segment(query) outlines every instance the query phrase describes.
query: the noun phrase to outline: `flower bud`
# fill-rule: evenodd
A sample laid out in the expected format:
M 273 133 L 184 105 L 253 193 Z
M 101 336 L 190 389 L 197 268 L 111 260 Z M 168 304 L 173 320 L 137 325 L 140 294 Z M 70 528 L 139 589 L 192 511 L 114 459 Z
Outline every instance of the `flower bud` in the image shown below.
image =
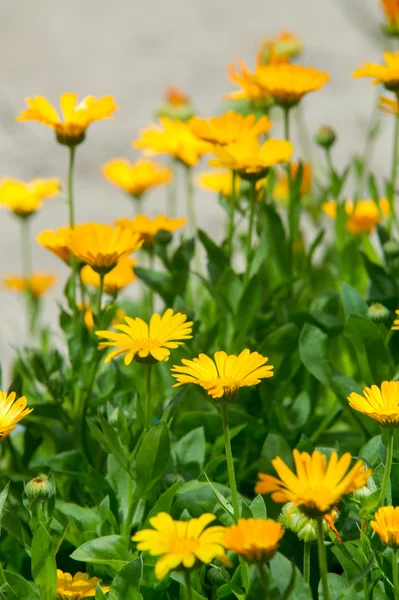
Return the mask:
M 24 490 L 27 497 L 30 501 L 37 499 L 39 499 L 43 502 L 47 501 L 54 493 L 53 487 L 46 475 L 40 475 L 34 478 L 27 483 Z
M 163 230 L 159 230 L 155 235 L 154 239 L 155 243 L 164 246 L 168 245 L 172 240 L 173 238 L 172 233 L 168 231 Z
M 298 537 L 300 539 L 306 542 L 315 541 L 318 539 L 317 521 L 304 515 L 298 507 L 293 508 L 294 504 L 291 502 L 284 505 L 279 518 L 280 523 L 286 528 L 294 532 Z M 323 532 L 326 534 L 330 528 L 330 526 L 323 518 Z
M 391 240 L 390 240 L 383 244 L 383 249 L 386 256 L 390 258 L 395 258 L 399 256 L 399 245 L 398 243 Z
M 331 127 L 327 126 L 322 126 L 317 133 L 315 137 L 315 142 L 320 146 L 326 149 L 330 149 L 336 141 L 336 133 Z
M 368 477 L 367 484 L 361 488 L 353 492 L 352 496 L 354 500 L 359 501 L 357 502 L 363 503 L 371 494 L 377 490 L 377 487 L 372 477 Z
M 369 306 L 367 312 L 367 317 L 371 320 L 375 322 L 384 322 L 390 318 L 390 312 L 388 308 L 379 303 L 374 303 Z

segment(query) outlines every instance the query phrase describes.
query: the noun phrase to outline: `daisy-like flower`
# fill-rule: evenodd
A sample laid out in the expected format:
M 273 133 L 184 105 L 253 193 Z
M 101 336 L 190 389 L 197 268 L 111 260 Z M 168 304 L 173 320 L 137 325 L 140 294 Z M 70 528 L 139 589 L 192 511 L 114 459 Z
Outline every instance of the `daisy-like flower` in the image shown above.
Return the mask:
M 171 119 L 176 119 L 185 121 L 191 118 L 194 114 L 194 109 L 190 98 L 178 88 L 174 86 L 171 86 L 166 89 L 165 100 L 157 110 L 155 114 L 159 117 L 167 117 Z
M 196 137 L 191 131 L 189 124 L 180 120 L 173 120 L 166 117 L 160 117 L 160 125 L 153 124 L 148 129 L 140 130 L 140 139 L 133 141 L 133 147 L 143 149 L 148 156 L 152 156 L 160 154 L 167 154 L 178 160 L 187 166 L 195 166 L 199 161 L 202 155 L 209 151 L 209 145 Z
M 278 503 L 292 502 L 306 515 L 312 518 L 317 518 L 330 513 L 342 497 L 363 487 L 372 473 L 371 469 L 365 469 L 364 461 L 360 460 L 348 471 L 353 456 L 346 452 L 340 459 L 336 451 L 332 452 L 329 459 L 319 451 L 315 450 L 312 455 L 294 449 L 293 453 L 296 469 L 296 475 L 279 456 L 275 458 L 272 463 L 280 479 L 270 475 L 259 473 L 260 481 L 257 482 L 255 490 L 258 494 L 271 494 L 272 499 Z
M 269 359 L 255 352 L 245 349 L 238 355 L 228 355 L 223 351 L 215 352 L 213 360 L 205 354 L 201 354 L 192 360 L 182 359 L 183 366 L 173 366 L 171 373 L 178 381 L 173 387 L 191 383 L 199 385 L 206 390 L 207 394 L 217 401 L 223 400 L 229 402 L 241 387 L 253 386 L 260 383 L 261 379 L 273 377 L 273 365 L 264 365 Z
M 149 520 L 153 528 L 138 531 L 131 539 L 138 543 L 137 548 L 141 551 L 148 551 L 153 556 L 161 556 L 155 566 L 155 574 L 157 579 L 161 579 L 170 571 L 176 569 L 194 569 L 204 564 L 209 564 L 216 558 L 225 559 L 223 541 L 225 530 L 222 526 L 206 527 L 217 518 L 213 514 L 207 513 L 202 515 L 198 518 L 193 518 L 188 521 L 176 521 L 166 513 L 162 512 Z
M 256 80 L 254 75 L 249 69 L 243 60 L 239 59 L 237 68 L 232 64 L 228 66 L 229 80 L 238 85 L 241 89 L 230 93 L 225 97 L 232 100 L 248 100 L 256 106 L 267 107 L 271 105 L 273 101 L 268 91 L 261 87 Z
M 102 171 L 105 177 L 114 185 L 122 189 L 130 194 L 135 198 L 139 198 L 149 189 L 161 185 L 170 181 L 172 176 L 172 171 L 168 168 L 148 160 L 141 160 L 131 163 L 125 158 L 111 160 L 102 167 Z
M 126 228 L 139 235 L 141 241 L 147 246 L 153 246 L 155 237 L 160 231 L 173 232 L 184 226 L 186 222 L 186 218 L 170 218 L 164 215 L 159 215 L 151 219 L 145 215 L 138 215 L 133 219 L 125 218 L 119 219 L 115 221 L 116 225 L 122 228 Z
M 137 263 L 136 260 L 128 256 L 123 256 L 118 262 L 116 266 L 104 276 L 104 292 L 111 295 L 115 295 L 135 280 L 136 278 L 133 268 Z M 80 272 L 81 279 L 84 284 L 98 288 L 100 284 L 100 275 L 95 271 L 89 265 L 85 265 Z
M 37 211 L 42 205 L 42 201 L 54 197 L 59 193 L 61 184 L 60 180 L 56 178 L 47 179 L 39 178 L 26 182 L 10 179 L 5 179 L 0 182 L 0 206 L 4 206 L 20 217 L 28 217 Z
M 390 209 L 388 200 L 381 197 L 379 209 L 374 200 L 368 199 L 359 199 L 355 204 L 351 201 L 345 201 L 345 211 L 348 216 L 346 223 L 346 229 L 351 233 L 355 235 L 363 233 L 371 233 L 382 218 L 390 215 Z M 337 204 L 335 200 L 324 202 L 321 206 L 322 210 L 331 218 L 336 218 L 337 214 Z
M 70 251 L 67 244 L 67 237 L 70 230 L 69 226 L 60 228 L 55 231 L 51 230 L 46 230 L 42 232 L 36 237 L 36 241 L 43 247 L 49 250 L 63 261 L 69 264 L 70 258 Z
M 396 310 L 395 312 L 398 317 L 396 320 L 395 318 L 393 325 L 391 329 L 394 330 L 399 330 L 399 314 L 399 310 Z
M 375 78 L 372 82 L 374 85 L 381 84 L 387 89 L 394 92 L 399 92 L 399 52 L 390 53 L 385 51 L 384 56 L 385 64 L 381 65 L 373 63 L 364 63 L 361 67 L 354 71 L 352 75 L 354 78 L 369 77 Z
M 272 123 L 268 117 L 264 116 L 258 119 L 252 114 L 245 116 L 232 111 L 229 111 L 219 117 L 212 117 L 209 119 L 194 118 L 190 120 L 190 129 L 196 137 L 202 140 L 213 144 L 224 145 L 233 143 L 243 138 L 254 137 L 266 133 L 270 130 Z
M 249 563 L 267 563 L 272 559 L 278 548 L 285 531 L 281 524 L 271 519 L 251 519 L 239 519 L 237 524 L 231 526 L 225 530 L 224 542 L 226 549 L 234 552 L 240 556 Z
M 399 115 L 399 103 L 397 99 L 393 99 L 385 97 L 380 97 L 378 107 L 384 114 L 388 115 L 392 115 L 398 117 Z
M 203 189 L 221 194 L 224 198 L 230 198 L 232 195 L 232 176 L 231 171 L 225 170 L 221 170 L 219 171 L 215 169 L 203 172 L 196 178 L 197 185 Z M 240 188 L 240 180 L 238 176 L 235 177 L 235 192 L 238 193 Z
M 37 96 L 34 98 L 25 98 L 28 108 L 22 111 L 16 119 L 18 121 L 37 121 L 50 127 L 55 131 L 57 140 L 61 144 L 73 147 L 83 142 L 88 126 L 93 122 L 104 119 L 110 119 L 114 118 L 113 114 L 118 108 L 112 95 L 98 99 L 94 96 L 86 96 L 79 104 L 76 93 L 63 93 L 60 98 L 61 109 L 63 120 L 61 120 L 56 110 L 47 99 L 41 96 Z
M 399 35 L 399 0 L 381 0 L 381 5 L 385 15 L 387 22 L 384 28 L 388 34 L 392 35 Z
M 375 519 L 370 522 L 371 527 L 378 535 L 384 544 L 394 549 L 399 549 L 399 507 L 385 506 L 378 509 L 374 516 Z
M 98 349 L 113 347 L 118 348 L 108 354 L 105 360 L 105 364 L 120 354 L 126 354 L 124 361 L 127 366 L 135 359 L 139 362 L 152 363 L 169 360 L 170 349 L 174 349 L 184 344 L 184 340 L 192 338 L 192 322 L 187 320 L 187 316 L 181 313 L 173 313 L 173 309 L 167 309 L 163 315 L 156 313 L 152 315 L 149 325 L 140 318 L 125 317 L 125 324 L 116 325 L 117 332 L 105 330 L 95 332 L 98 337 L 108 340 L 100 342 Z
M 380 387 L 373 385 L 369 388 L 364 388 L 363 395 L 353 392 L 348 398 L 351 408 L 372 418 L 384 427 L 397 427 L 399 423 L 399 382 L 393 381 L 384 381 Z
M 310 192 L 312 184 L 312 165 L 306 162 L 302 162 L 302 176 L 300 188 L 300 196 L 306 196 Z M 283 202 L 287 201 L 289 197 L 289 181 L 286 173 L 281 173 L 279 178 L 274 188 L 274 194 L 277 199 Z M 290 163 L 289 167 L 290 169 L 291 180 L 295 181 L 298 175 L 299 163 Z
M 247 138 L 225 146 L 220 146 L 214 145 L 212 151 L 217 158 L 208 160 L 212 166 L 227 168 L 236 171 L 241 178 L 255 180 L 264 177 L 267 173 L 269 168 L 277 164 L 289 161 L 294 150 L 293 146 L 289 141 L 283 140 L 268 139 L 261 145 L 257 138 Z
M 79 600 L 90 597 L 94 597 L 96 593 L 96 588 L 97 584 L 101 584 L 102 580 L 96 577 L 89 578 L 89 574 L 85 573 L 79 572 L 72 576 L 71 574 L 62 572 L 61 570 L 57 569 L 57 577 L 56 600 Z M 101 586 L 102 591 L 105 593 L 111 588 L 108 586 Z
M 17 275 L 13 275 L 7 276 L 4 280 L 4 288 L 9 291 L 22 292 L 28 292 L 36 299 L 41 298 L 54 284 L 56 280 L 56 276 L 51 274 L 41 273 L 34 273 L 28 277 L 25 277 Z
M 115 267 L 122 256 L 128 255 L 138 250 L 142 244 L 139 235 L 129 230 L 102 224 L 92 223 L 86 223 L 69 230 L 66 234 L 66 240 L 67 246 L 71 253 L 79 260 L 89 265 L 97 272 L 104 275 L 110 271 Z
M 16 400 L 16 393 L 12 391 L 9 395 L 7 392 L 0 391 L 0 439 L 3 439 L 9 435 L 14 428 L 16 424 L 33 411 L 33 409 L 27 408 L 27 400 L 25 396 L 23 396 Z
M 258 56 L 258 64 L 264 65 L 286 63 L 300 55 L 303 51 L 304 46 L 300 37 L 291 31 L 283 31 L 274 37 L 265 39 L 262 43 Z

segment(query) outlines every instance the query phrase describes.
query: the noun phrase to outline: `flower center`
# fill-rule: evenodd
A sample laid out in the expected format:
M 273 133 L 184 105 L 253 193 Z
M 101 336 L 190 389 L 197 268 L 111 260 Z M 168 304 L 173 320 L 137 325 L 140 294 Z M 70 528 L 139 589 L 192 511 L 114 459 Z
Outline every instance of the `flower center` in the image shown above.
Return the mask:
M 176 554 L 185 555 L 193 554 L 199 548 L 199 543 L 197 539 L 191 538 L 182 538 L 174 541 L 171 546 L 171 552 Z

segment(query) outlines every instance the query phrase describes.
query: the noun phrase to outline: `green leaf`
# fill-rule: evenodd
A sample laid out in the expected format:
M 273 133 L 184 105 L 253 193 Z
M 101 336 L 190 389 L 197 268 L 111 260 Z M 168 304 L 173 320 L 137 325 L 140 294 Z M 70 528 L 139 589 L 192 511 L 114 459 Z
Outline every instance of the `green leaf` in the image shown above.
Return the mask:
M 117 535 L 110 535 L 91 540 L 83 544 L 71 554 L 71 558 L 75 560 L 92 564 L 100 564 L 108 566 L 118 571 L 133 559 L 127 548 L 126 541 L 124 537 Z
M 249 507 L 250 510 L 253 518 L 256 519 L 266 519 L 267 517 L 267 512 L 265 502 L 262 496 L 258 494 L 251 503 Z
M 205 472 L 204 474 L 208 483 L 215 495 L 217 500 L 221 506 L 225 511 L 233 520 L 234 522 L 234 511 L 232 506 L 223 495 L 219 491 L 215 486 L 209 479 L 206 474 Z
M 32 576 L 40 592 L 40 596 L 41 600 L 54 600 L 56 592 L 57 572 L 53 543 L 50 535 L 40 522 L 35 529 L 32 541 L 32 557 L 31 562 Z
M 262 448 L 259 463 L 259 470 L 264 473 L 273 474 L 275 471 L 271 461 L 278 456 L 281 457 L 286 464 L 293 469 L 293 460 L 292 449 L 284 438 L 277 434 L 269 433 L 266 438 Z
M 91 432 L 105 451 L 111 454 L 113 454 L 120 464 L 129 472 L 130 466 L 129 459 L 122 446 L 117 433 L 113 426 L 102 416 L 98 414 L 99 427 L 91 420 L 87 421 Z
M 8 494 L 10 482 L 8 482 L 0 494 L 0 533 L 1 535 L 1 530 L 3 515 L 4 508 L 5 504 Z
M 293 576 L 292 569 L 293 569 L 291 561 L 281 553 L 277 553 L 271 561 L 270 566 L 273 578 L 281 594 L 286 594 L 288 585 L 288 590 Z M 290 600 L 313 600 L 309 586 L 304 583 L 302 575 L 297 567 L 295 567 L 295 574 L 294 589 L 290 596 L 289 595 Z
M 123 567 L 117 574 L 114 579 L 108 596 L 108 600 L 140 600 L 142 597 L 139 590 L 143 569 L 143 562 L 140 556 Z
M 360 294 L 353 288 L 344 282 L 342 286 L 342 294 L 345 316 L 347 320 L 352 313 L 359 316 L 365 316 L 367 312 L 368 308 L 367 304 Z
M 96 588 L 95 600 L 107 600 L 107 599 L 100 585 L 100 584 L 97 583 Z
M 176 482 L 161 495 L 157 500 L 152 508 L 148 514 L 145 522 L 143 528 L 144 529 L 149 527 L 149 519 L 156 515 L 160 512 L 170 513 L 174 498 L 179 489 L 182 485 L 182 482 Z
M 159 294 L 168 306 L 173 303 L 174 294 L 173 285 L 173 280 L 170 274 L 163 273 L 137 266 L 134 269 L 136 276 L 148 286 L 152 290 Z
M 203 427 L 198 427 L 185 435 L 173 445 L 173 450 L 172 452 L 177 462 L 177 467 L 180 471 L 180 467 L 185 465 L 194 463 L 198 465 L 200 470 L 202 470 L 205 458 L 205 442 L 206 444 L 204 429 Z
M 145 436 L 137 456 L 136 463 L 136 480 L 137 486 L 135 491 L 135 495 L 143 495 L 147 493 L 163 475 L 166 469 L 170 455 L 170 444 L 169 431 L 164 421 L 160 421 L 158 424 L 151 428 Z
M 239 302 L 235 317 L 235 329 L 237 333 L 235 341 L 236 348 L 240 348 L 244 344 L 247 334 L 254 321 L 255 316 L 258 314 L 262 304 L 262 295 L 261 282 L 258 276 L 255 275 L 249 282 L 242 295 Z
M 26 580 L 22 577 L 16 573 L 5 570 L 4 574 L 9 585 L 15 597 L 20 600 L 40 600 L 40 596 L 37 590 L 32 583 Z M 5 600 L 8 600 L 9 596 L 5 595 Z M 3 600 L 3 595 L 2 597 L 0 593 L 0 597 Z

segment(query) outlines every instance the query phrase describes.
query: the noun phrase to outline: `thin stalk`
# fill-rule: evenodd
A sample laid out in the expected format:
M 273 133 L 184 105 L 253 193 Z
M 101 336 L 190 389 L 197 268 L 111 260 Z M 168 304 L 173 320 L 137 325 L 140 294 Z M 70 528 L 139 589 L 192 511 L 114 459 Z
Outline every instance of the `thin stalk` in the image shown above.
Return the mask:
M 366 574 L 363 579 L 363 590 L 364 600 L 369 600 L 370 596 L 369 597 L 368 582 L 368 578 Z
M 395 600 L 399 600 L 399 585 L 398 564 L 398 549 L 394 549 L 392 553 L 392 571 L 394 590 L 394 596 Z
M 30 224 L 29 217 L 25 217 L 20 219 L 21 225 L 21 254 L 22 272 L 25 279 L 29 278 L 32 272 L 32 260 L 30 242 Z
M 396 222 L 395 203 L 395 199 L 397 176 L 398 169 L 399 147 L 399 116 L 396 116 L 395 120 L 395 124 L 393 144 L 392 158 L 391 177 L 391 193 L 389 198 L 390 206 L 390 227 L 392 227 L 392 223 Z
M 145 404 L 146 426 L 146 430 L 149 430 L 151 428 L 152 418 L 152 407 L 151 390 L 152 368 L 152 364 L 146 366 L 147 370 L 146 377 L 146 387 Z
M 143 197 L 134 195 L 132 196 L 133 200 L 133 213 L 134 217 L 138 216 L 138 215 L 142 214 L 142 198 Z
M 187 591 L 186 597 L 187 595 L 187 600 L 193 600 L 192 590 L 190 578 L 190 571 L 189 571 L 186 569 L 184 569 L 184 577 L 186 588 L 186 593 Z
M 154 297 L 153 290 L 149 287 L 148 301 L 150 316 L 150 318 L 154 311 Z M 152 246 L 149 250 L 149 268 L 152 272 L 154 269 L 154 262 L 155 256 L 153 247 Z
M 75 158 L 76 146 L 70 146 L 69 149 L 69 159 L 67 183 L 68 200 L 69 222 L 70 227 L 73 229 L 75 225 L 74 214 L 74 189 L 73 185 L 74 181 L 74 174 Z M 76 258 L 71 254 L 71 259 L 70 259 L 72 271 L 72 293 L 73 307 L 76 313 L 77 310 L 76 305 L 76 286 L 77 264 Z
M 332 175 L 334 174 L 335 170 L 333 164 L 331 152 L 331 148 L 326 148 L 325 151 L 326 160 L 330 173 L 330 178 L 332 181 Z
M 294 267 L 294 245 L 296 233 L 295 214 L 295 210 L 294 201 L 297 200 L 293 197 L 292 188 L 291 173 L 290 164 L 287 162 L 286 169 L 289 193 L 288 214 L 289 238 L 289 261 L 291 272 L 293 275 Z M 290 108 L 286 106 L 283 110 L 284 116 L 284 138 L 288 141 L 290 141 Z
M 307 585 L 310 585 L 310 562 L 311 542 L 309 541 L 305 541 L 304 546 L 303 568 L 303 576 L 304 580 Z
M 176 217 L 177 211 L 177 170 L 175 160 L 171 156 L 170 164 L 170 168 L 172 172 L 172 180 L 167 184 L 166 188 L 166 214 L 171 218 Z
M 256 197 L 256 181 L 251 181 L 251 185 L 250 192 L 251 190 L 250 199 L 250 210 L 248 230 L 247 236 L 246 257 L 246 270 L 244 278 L 244 286 L 248 282 L 251 263 L 252 239 L 254 223 L 255 219 Z
M 312 162 L 312 144 L 303 111 L 303 104 L 298 104 L 295 111 L 296 121 L 299 139 L 306 159 L 310 162 Z
M 392 463 L 393 453 L 394 432 L 394 428 L 389 428 L 387 434 L 388 432 L 388 438 L 386 450 L 386 455 L 385 468 L 383 480 L 378 504 L 381 505 L 384 503 L 387 491 L 388 485 L 390 481 L 390 475 Z
M 284 115 L 284 137 L 288 142 L 290 139 L 290 126 L 289 113 L 290 109 L 289 108 L 285 108 L 283 109 Z
M 196 218 L 196 214 L 194 202 L 194 189 L 192 175 L 192 171 L 191 167 L 187 166 L 185 168 L 186 199 L 186 205 L 188 222 L 190 231 L 194 238 L 196 235 L 197 227 Z
M 104 274 L 100 274 L 100 281 L 99 286 L 97 292 L 97 297 L 96 314 L 98 321 L 98 325 L 100 325 L 102 308 L 101 307 L 102 298 L 104 287 L 104 279 L 105 275 Z
M 328 585 L 328 579 L 327 560 L 325 547 L 324 542 L 323 521 L 323 517 L 321 516 L 316 519 L 317 523 L 318 539 L 318 555 L 320 575 L 322 584 L 323 592 L 323 600 L 330 600 L 330 597 Z
M 269 592 L 269 578 L 264 564 L 259 562 L 257 566 L 260 578 L 265 594 L 265 600 L 269 600 L 270 595 Z
M 233 169 L 231 173 L 232 177 L 232 189 L 230 201 L 230 209 L 228 230 L 227 243 L 227 254 L 230 262 L 231 262 L 232 256 L 233 241 L 235 226 L 235 216 L 237 199 L 236 190 L 236 182 L 237 178 L 236 173 Z

